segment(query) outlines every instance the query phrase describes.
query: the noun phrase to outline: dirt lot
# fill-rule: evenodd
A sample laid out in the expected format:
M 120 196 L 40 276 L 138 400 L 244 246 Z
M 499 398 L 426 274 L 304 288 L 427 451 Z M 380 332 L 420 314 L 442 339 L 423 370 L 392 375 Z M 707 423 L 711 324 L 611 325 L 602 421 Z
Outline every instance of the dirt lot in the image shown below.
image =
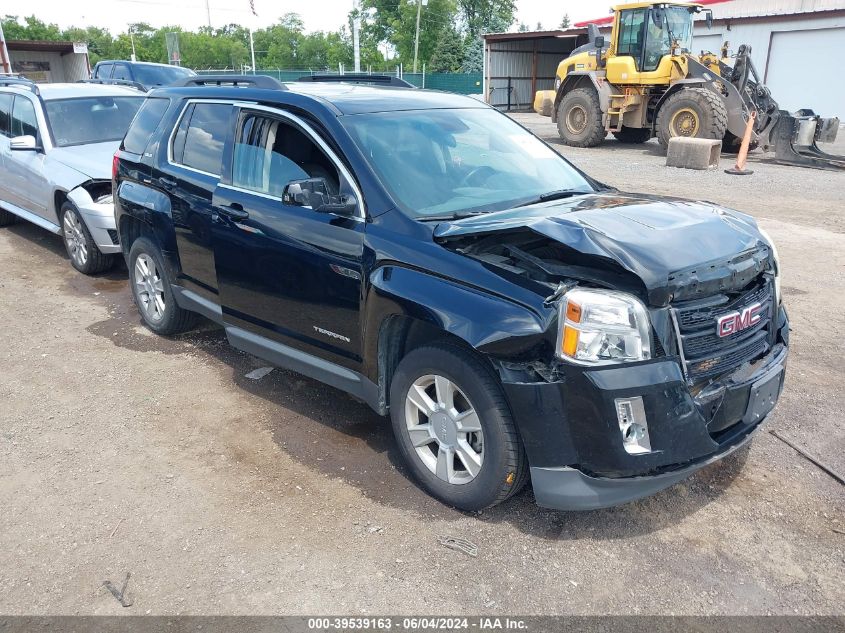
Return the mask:
M 388 425 L 365 406 L 332 389 L 278 369 L 258 381 L 244 375 L 264 364 L 227 346 L 221 330 L 211 327 L 171 340 L 154 337 L 139 325 L 122 269 L 93 280 L 72 272 L 59 239 L 25 223 L 0 231 L 0 614 L 480 613 L 842 614 L 845 601 L 845 488 L 764 430 L 749 447 L 651 499 L 612 510 L 564 514 L 535 507 L 530 489 L 504 506 L 472 516 L 446 508 L 417 489 L 402 470 Z M 784 292 L 795 330 L 786 392 L 768 424 L 845 473 L 845 379 L 845 175 L 755 163 L 753 177 L 666 169 L 654 143 L 629 147 L 610 141 L 601 149 L 560 151 L 597 178 L 620 188 L 707 199 L 753 213 L 778 242 L 784 271 Z M 438 534 L 467 538 L 478 545 L 477 559 L 440 546 Z M 131 607 L 124 607 L 102 586 L 105 579 L 121 584 L 128 571 Z M 531 114 L 516 117 L 555 141 L 552 124 Z

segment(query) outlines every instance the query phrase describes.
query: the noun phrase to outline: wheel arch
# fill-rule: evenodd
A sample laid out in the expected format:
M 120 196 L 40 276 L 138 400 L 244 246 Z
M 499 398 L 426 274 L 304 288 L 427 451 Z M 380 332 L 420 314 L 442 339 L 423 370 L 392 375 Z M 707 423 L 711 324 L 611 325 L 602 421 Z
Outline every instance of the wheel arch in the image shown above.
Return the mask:
M 595 71 L 575 71 L 567 74 L 558 89 L 552 111 L 552 120 L 556 123 L 558 107 L 565 95 L 573 90 L 580 88 L 593 88 L 598 96 L 601 110 L 603 115 L 607 112 L 610 102 L 610 97 L 613 93 L 614 87 L 601 77 L 599 77 Z
M 372 275 L 364 322 L 374 326 L 365 329 L 363 347 L 365 374 L 378 385 L 381 412 L 386 412 L 389 407 L 390 382 L 397 365 L 406 354 L 420 346 L 438 340 L 447 340 L 476 353 L 498 372 L 500 365 L 497 360 L 529 353 L 544 344 L 548 325 L 548 316 L 541 315 L 522 305 L 419 270 L 392 266 L 380 268 Z M 509 324 L 506 332 L 502 325 L 503 321 Z M 436 297 L 436 304 L 432 305 L 432 297 Z

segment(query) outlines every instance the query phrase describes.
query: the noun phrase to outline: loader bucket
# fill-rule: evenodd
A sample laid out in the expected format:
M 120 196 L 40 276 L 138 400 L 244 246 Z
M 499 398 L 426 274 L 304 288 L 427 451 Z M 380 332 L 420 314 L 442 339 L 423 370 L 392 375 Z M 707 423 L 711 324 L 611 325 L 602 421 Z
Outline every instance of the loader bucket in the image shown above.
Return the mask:
M 817 141 L 828 142 L 835 140 L 839 126 L 839 118 L 822 119 L 810 110 L 800 110 L 792 114 L 781 109 L 776 127 L 772 134 L 775 153 L 774 163 L 801 166 L 819 169 L 834 170 L 845 170 L 845 156 L 829 154 L 822 151 L 817 145 Z

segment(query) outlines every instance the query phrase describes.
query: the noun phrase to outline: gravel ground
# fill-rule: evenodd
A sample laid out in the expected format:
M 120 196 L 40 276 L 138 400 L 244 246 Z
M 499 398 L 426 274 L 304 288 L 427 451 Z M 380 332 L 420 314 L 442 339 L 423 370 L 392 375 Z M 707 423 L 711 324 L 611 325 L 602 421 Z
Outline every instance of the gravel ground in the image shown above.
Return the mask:
M 0 230 L 0 318 L 4 324 L 0 359 L 0 614 L 314 614 L 318 613 L 561 614 L 842 614 L 845 601 L 845 526 L 843 486 L 764 430 L 748 447 L 653 498 L 618 508 L 584 513 L 553 512 L 536 507 L 530 491 L 480 516 L 453 511 L 428 497 L 413 485 L 401 467 L 388 425 L 365 406 L 337 391 L 278 368 L 257 381 L 244 376 L 264 363 L 229 348 L 220 329 L 210 326 L 174 339 L 157 338 L 141 327 L 129 296 L 124 268 L 92 280 L 72 271 L 58 238 L 25 223 Z M 780 245 L 784 290 L 793 324 L 793 347 L 785 394 L 768 424 L 845 473 L 843 345 L 845 338 L 845 175 L 753 162 L 754 176 L 739 177 L 666 168 L 654 145 L 624 146 L 609 140 L 601 149 L 560 151 L 594 176 L 619 188 L 707 199 L 753 213 Z M 467 538 L 479 546 L 476 558 L 439 546 L 438 535 Z M 521 114 L 517 118 L 554 142 L 557 134 L 547 119 Z M 106 579 L 120 585 L 130 572 L 125 608 L 102 586 Z

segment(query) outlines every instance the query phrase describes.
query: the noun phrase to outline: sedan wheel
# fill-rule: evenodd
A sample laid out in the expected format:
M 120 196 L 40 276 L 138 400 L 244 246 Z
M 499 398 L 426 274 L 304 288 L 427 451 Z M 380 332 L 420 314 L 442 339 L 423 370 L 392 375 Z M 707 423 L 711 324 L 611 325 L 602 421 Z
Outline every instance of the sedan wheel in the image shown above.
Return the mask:
M 149 320 L 154 323 L 160 322 L 164 317 L 166 308 L 164 288 L 164 284 L 154 261 L 149 255 L 142 253 L 136 259 L 134 270 L 134 281 L 136 288 L 136 292 L 141 308 Z
M 89 254 L 85 233 L 84 235 L 82 224 L 76 211 L 71 208 L 67 208 L 64 213 L 63 226 L 64 237 L 66 244 L 67 250 L 70 256 L 77 268 L 84 268 L 87 263 Z
M 405 420 L 407 430 L 418 457 L 430 472 L 446 483 L 461 485 L 473 481 L 480 472 L 484 457 L 484 438 L 478 414 L 464 393 L 452 382 L 444 377 L 436 375 L 424 375 L 414 382 L 407 393 L 405 407 Z

